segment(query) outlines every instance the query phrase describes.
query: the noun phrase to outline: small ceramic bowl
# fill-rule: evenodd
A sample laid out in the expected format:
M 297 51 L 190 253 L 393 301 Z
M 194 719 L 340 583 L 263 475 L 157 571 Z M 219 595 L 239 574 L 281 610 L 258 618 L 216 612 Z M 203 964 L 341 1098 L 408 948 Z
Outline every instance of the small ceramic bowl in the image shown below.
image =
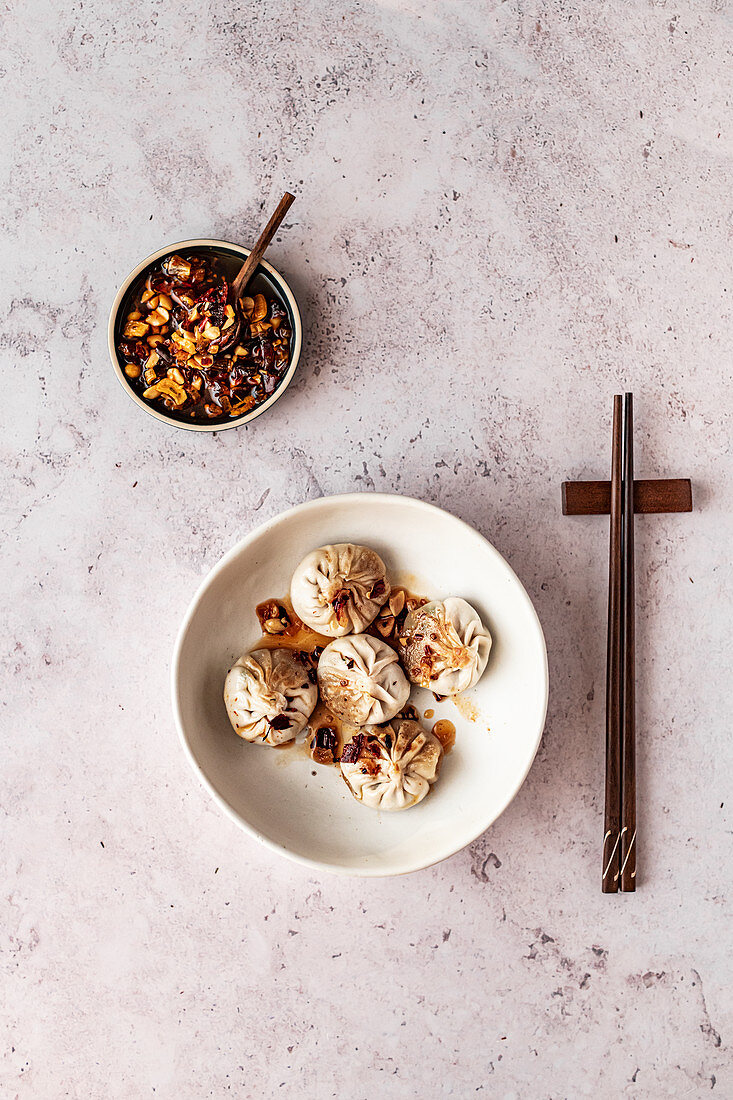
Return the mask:
M 260 276 L 269 284 L 288 311 L 292 334 L 291 356 L 287 370 L 274 393 L 262 404 L 237 418 L 201 423 L 186 422 L 173 414 L 168 414 L 144 400 L 124 373 L 124 365 L 119 358 L 116 346 L 121 327 L 123 307 L 132 284 L 150 266 L 169 254 L 200 249 L 213 249 L 241 258 L 243 263 L 251 251 L 245 247 L 214 239 L 191 239 L 169 245 L 150 254 L 133 269 L 122 284 L 113 302 L 108 323 L 108 347 L 113 368 L 120 382 L 130 398 L 150 415 L 174 427 L 201 432 L 221 431 L 248 423 L 266 411 L 282 396 L 295 374 L 302 346 L 302 323 L 298 304 L 290 287 L 282 275 L 271 265 L 263 260 L 259 264 L 255 278 Z

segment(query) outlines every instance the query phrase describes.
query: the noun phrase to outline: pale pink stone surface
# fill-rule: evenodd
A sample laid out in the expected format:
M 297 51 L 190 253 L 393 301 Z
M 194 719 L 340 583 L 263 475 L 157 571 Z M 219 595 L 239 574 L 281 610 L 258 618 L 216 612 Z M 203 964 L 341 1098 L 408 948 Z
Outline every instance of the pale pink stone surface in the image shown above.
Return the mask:
M 727 4 L 553 3 L 272 2 L 151 7 L 97 2 L 63 8 L 43 2 L 7 6 L 2 50 L 4 251 L 0 311 L 4 420 L 1 447 L 5 650 L 0 751 L 3 880 L 0 1092 L 7 1097 L 317 1097 L 660 1097 L 732 1095 L 730 662 L 731 426 L 731 21 Z M 362 882 L 318 877 L 261 850 L 216 810 L 187 768 L 172 725 L 167 670 L 175 629 L 202 574 L 252 525 L 310 496 L 357 489 L 402 492 L 436 502 L 478 526 L 510 561 L 534 597 L 548 640 L 553 688 L 544 745 L 517 801 L 475 846 L 435 869 L 399 880 Z M 106 356 L 106 314 L 120 280 L 150 250 L 185 237 L 216 236 L 248 242 L 286 186 L 299 196 L 270 254 L 291 280 L 303 307 L 307 347 L 296 383 L 272 412 L 246 429 L 203 438 L 167 429 L 139 412 L 115 381 Z M 693 476 L 696 514 L 645 518 L 637 523 L 640 890 L 634 898 L 599 894 L 607 530 L 603 521 L 561 518 L 560 481 L 606 473 L 613 392 L 635 391 L 639 476 Z

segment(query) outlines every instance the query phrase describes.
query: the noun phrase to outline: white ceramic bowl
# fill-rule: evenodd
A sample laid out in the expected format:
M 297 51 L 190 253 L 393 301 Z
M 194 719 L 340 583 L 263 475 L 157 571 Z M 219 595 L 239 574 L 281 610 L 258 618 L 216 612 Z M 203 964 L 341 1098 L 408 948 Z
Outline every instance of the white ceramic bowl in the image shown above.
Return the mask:
M 516 795 L 533 761 L 544 728 L 548 691 L 546 650 L 541 626 L 525 589 L 501 555 L 475 530 L 437 507 L 402 496 L 362 493 L 316 499 L 292 509 L 252 531 L 214 566 L 194 597 L 179 631 L 172 664 L 172 699 L 177 726 L 190 763 L 221 808 L 245 830 L 272 849 L 319 870 L 363 876 L 395 875 L 423 868 L 454 854 L 486 830 Z M 261 636 L 253 607 L 265 597 L 286 595 L 293 570 L 307 552 L 320 545 L 348 540 L 374 547 L 385 560 L 391 580 L 429 597 L 460 595 L 476 607 L 494 637 L 487 670 L 477 685 L 457 702 L 436 702 L 432 694 L 416 690 L 411 702 L 436 712 L 427 725 L 444 716 L 455 723 L 456 745 L 444 760 L 439 781 L 420 805 L 399 813 L 378 813 L 355 802 L 336 768 L 315 765 L 303 751 L 249 744 L 237 737 L 230 726 L 222 698 L 224 677 L 236 658 Z
M 191 239 L 166 246 L 149 255 L 133 269 L 122 284 L 113 302 L 108 323 L 108 348 L 113 368 L 122 386 L 134 402 L 155 418 L 169 425 L 186 430 L 204 432 L 221 431 L 248 423 L 269 409 L 282 395 L 290 383 L 297 368 L 302 346 L 302 322 L 297 302 L 292 291 L 282 275 L 266 261 L 261 260 L 258 269 L 262 269 L 276 288 L 279 295 L 289 310 L 292 327 L 292 339 L 290 361 L 287 369 L 274 393 L 263 403 L 240 417 L 208 423 L 188 423 L 166 414 L 144 399 L 135 389 L 126 376 L 116 348 L 116 334 L 118 314 L 131 285 L 148 266 L 167 255 L 177 252 L 194 250 L 203 247 L 213 247 L 226 250 L 240 256 L 244 262 L 251 250 L 232 243 L 213 239 Z

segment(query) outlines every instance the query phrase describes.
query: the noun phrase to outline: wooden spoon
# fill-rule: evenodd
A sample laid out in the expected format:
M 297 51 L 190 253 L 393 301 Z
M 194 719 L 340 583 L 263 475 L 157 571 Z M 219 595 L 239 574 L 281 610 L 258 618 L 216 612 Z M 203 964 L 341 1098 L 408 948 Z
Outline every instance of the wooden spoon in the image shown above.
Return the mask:
M 231 303 L 237 314 L 237 320 L 232 328 L 226 335 L 226 341 L 219 341 L 219 350 L 222 351 L 237 340 L 242 326 L 242 314 L 240 301 L 266 250 L 294 200 L 295 196 L 286 192 L 280 201 L 277 207 L 231 285 Z

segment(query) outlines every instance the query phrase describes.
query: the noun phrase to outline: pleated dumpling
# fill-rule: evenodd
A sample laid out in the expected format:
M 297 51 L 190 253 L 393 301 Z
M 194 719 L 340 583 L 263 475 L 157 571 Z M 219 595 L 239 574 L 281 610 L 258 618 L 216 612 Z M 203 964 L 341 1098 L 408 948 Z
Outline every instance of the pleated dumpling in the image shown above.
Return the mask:
M 322 700 L 338 717 L 354 726 L 386 723 L 403 708 L 409 696 L 410 685 L 400 665 L 397 653 L 382 640 L 363 634 L 352 634 L 335 640 L 324 648 L 318 663 L 318 682 Z
M 386 725 L 372 728 L 358 735 L 344 748 L 340 763 L 341 773 L 354 797 L 365 805 L 382 811 L 397 811 L 413 807 L 427 795 L 433 783 L 437 780 L 443 753 L 440 741 L 417 722 L 409 719 L 395 719 Z
M 310 681 L 306 667 L 287 649 L 257 649 L 241 657 L 228 673 L 225 683 L 224 700 L 230 721 L 237 734 L 248 741 L 277 745 L 293 740 L 304 728 L 315 707 L 318 696 L 317 686 Z
M 430 602 L 410 612 L 406 618 L 398 639 L 400 653 L 410 680 L 440 696 L 453 696 L 473 687 L 485 670 L 492 642 L 491 635 L 472 606 L 466 600 L 450 596 L 446 600 Z
M 339 637 L 352 633 L 360 633 L 370 625 L 390 595 L 390 588 L 384 563 L 376 552 L 366 547 L 349 543 L 342 543 L 318 548 L 307 555 L 297 567 L 292 579 L 290 595 L 294 610 L 303 622 L 314 630 L 329 637 Z

